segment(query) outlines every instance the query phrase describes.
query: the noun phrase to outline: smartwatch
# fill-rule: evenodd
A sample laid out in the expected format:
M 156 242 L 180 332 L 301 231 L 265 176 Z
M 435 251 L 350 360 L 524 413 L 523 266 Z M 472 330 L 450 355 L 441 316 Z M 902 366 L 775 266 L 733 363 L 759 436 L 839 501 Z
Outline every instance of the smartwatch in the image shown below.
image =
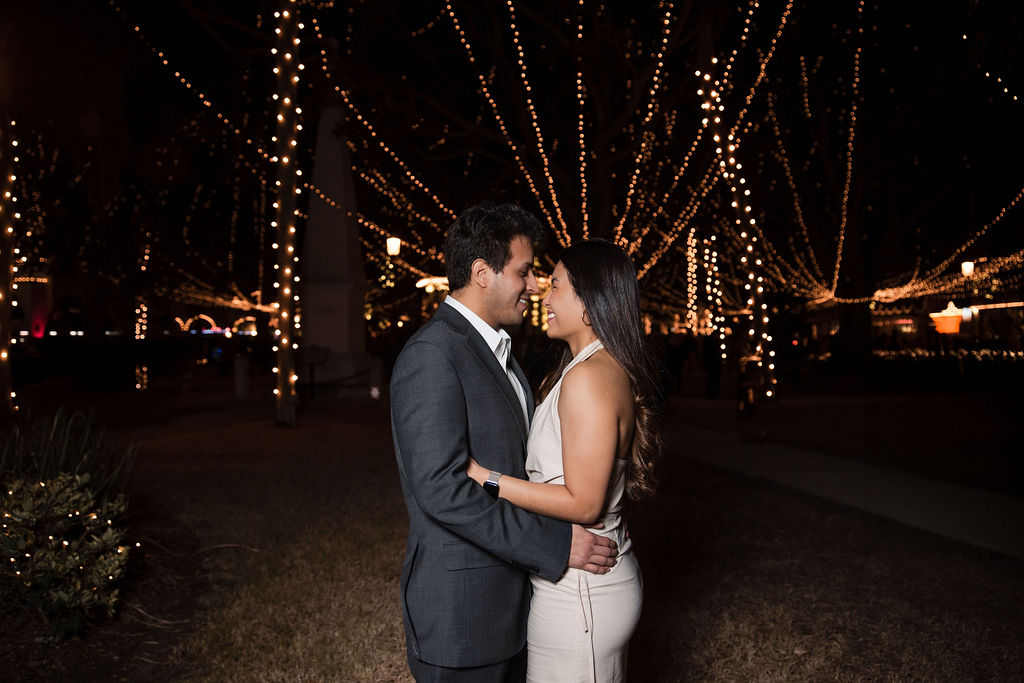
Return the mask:
M 483 486 L 486 492 L 491 496 L 496 499 L 499 497 L 499 486 L 498 482 L 502 475 L 501 473 L 495 471 L 491 471 L 486 481 L 484 482 Z

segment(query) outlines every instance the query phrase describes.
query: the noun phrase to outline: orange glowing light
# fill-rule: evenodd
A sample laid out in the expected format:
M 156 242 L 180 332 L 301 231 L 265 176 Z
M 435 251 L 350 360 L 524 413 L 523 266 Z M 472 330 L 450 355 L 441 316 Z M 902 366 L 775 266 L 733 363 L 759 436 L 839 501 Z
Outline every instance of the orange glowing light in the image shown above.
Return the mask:
M 961 310 L 950 301 L 945 310 L 935 313 L 930 313 L 929 316 L 932 320 L 938 333 L 947 334 L 954 334 L 959 332 L 961 322 L 963 318 Z

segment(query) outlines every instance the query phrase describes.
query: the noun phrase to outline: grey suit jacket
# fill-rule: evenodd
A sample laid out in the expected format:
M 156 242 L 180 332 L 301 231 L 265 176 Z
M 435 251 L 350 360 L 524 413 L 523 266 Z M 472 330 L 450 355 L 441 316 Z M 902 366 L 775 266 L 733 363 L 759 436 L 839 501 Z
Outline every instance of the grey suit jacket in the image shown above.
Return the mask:
M 481 336 L 458 311 L 443 303 L 433 318 L 414 334 L 395 361 L 391 384 L 392 431 L 399 472 L 410 525 L 401 579 L 401 599 L 408 652 L 422 661 L 444 667 L 480 666 L 508 659 L 524 647 L 530 595 L 528 572 L 556 581 L 566 569 L 571 542 L 570 524 L 530 513 L 501 500 L 495 500 L 465 474 L 470 455 L 485 467 L 523 479 L 528 432 L 520 403 L 504 371 Z M 513 369 L 530 396 L 526 376 L 513 359 Z M 531 418 L 534 402 L 526 400 Z

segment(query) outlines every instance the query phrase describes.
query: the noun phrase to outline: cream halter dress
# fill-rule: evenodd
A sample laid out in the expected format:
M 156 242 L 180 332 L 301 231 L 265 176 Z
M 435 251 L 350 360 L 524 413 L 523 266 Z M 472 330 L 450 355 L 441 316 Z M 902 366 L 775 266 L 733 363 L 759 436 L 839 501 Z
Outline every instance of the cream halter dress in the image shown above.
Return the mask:
M 624 490 L 626 461 L 618 458 L 614 464 L 601 520 L 605 527 L 593 532 L 615 539 L 619 548 L 618 563 L 605 575 L 596 575 L 570 567 L 557 584 L 533 575 L 533 594 L 528 624 L 528 683 L 609 682 L 625 680 L 628 643 L 639 619 L 642 602 L 642 578 L 629 541 L 625 537 L 620 511 Z M 597 339 L 578 353 L 564 370 L 560 379 L 537 409 L 530 429 L 526 470 L 531 481 L 564 484 L 560 421 L 557 408 L 562 381 L 568 372 L 604 347 Z

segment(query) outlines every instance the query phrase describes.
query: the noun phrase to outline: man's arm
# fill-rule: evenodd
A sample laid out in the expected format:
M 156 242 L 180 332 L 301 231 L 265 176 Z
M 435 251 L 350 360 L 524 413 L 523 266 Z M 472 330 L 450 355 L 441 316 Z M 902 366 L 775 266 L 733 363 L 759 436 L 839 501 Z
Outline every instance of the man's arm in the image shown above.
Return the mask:
M 511 477 L 502 477 L 499 496 L 518 506 L 533 512 L 584 525 L 594 524 L 601 518 L 617 452 L 620 446 L 619 424 L 622 420 L 623 396 L 630 396 L 626 375 L 615 368 L 595 363 L 585 363 L 573 368 L 562 380 L 557 409 L 561 427 L 561 446 L 562 483 L 537 482 Z M 481 485 L 487 478 L 489 471 L 471 460 L 467 468 L 467 474 Z
M 452 360 L 436 344 L 419 341 L 404 351 L 396 362 L 391 389 L 393 429 L 399 465 L 416 504 L 426 515 L 452 532 L 507 562 L 551 580 L 557 580 L 563 573 L 571 554 L 574 563 L 600 565 L 603 556 L 582 544 L 572 544 L 573 535 L 567 523 L 533 514 L 491 497 L 464 474 L 469 455 L 467 399 Z

